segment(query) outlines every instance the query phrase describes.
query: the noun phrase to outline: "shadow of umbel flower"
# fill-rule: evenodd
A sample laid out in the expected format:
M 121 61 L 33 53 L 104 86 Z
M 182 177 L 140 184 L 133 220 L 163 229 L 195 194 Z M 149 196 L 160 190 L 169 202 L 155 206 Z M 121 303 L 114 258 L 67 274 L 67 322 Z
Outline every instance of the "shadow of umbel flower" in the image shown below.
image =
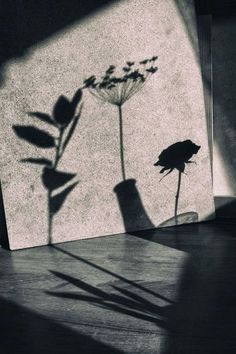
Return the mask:
M 178 205 L 180 193 L 181 181 L 182 174 L 184 173 L 186 165 L 184 164 L 197 163 L 191 159 L 194 154 L 197 154 L 201 146 L 197 145 L 190 140 L 186 140 L 184 141 L 175 143 L 171 145 L 167 148 L 162 151 L 157 162 L 153 166 L 161 166 L 162 168 L 159 173 L 165 173 L 163 172 L 168 171 L 161 179 L 160 181 L 169 174 L 175 169 L 178 171 L 178 178 L 177 189 L 175 199 L 174 218 L 175 224 L 179 224 L 178 215 Z M 188 218 L 189 222 L 197 221 L 195 213 L 191 213 L 190 218 L 187 212 L 186 215 L 183 215 L 183 220 Z M 171 225 L 170 219 L 169 221 L 164 223 L 158 226 L 167 226 Z
M 31 144 L 44 149 L 54 149 L 55 151 L 54 159 L 50 160 L 46 158 L 26 158 L 21 160 L 21 162 L 33 163 L 44 166 L 41 175 L 42 182 L 47 191 L 48 209 L 48 243 L 52 243 L 52 234 L 53 218 L 57 212 L 58 213 L 67 197 L 77 184 L 79 182 L 70 183 L 76 176 L 76 174 L 57 170 L 57 167 L 75 131 L 81 115 L 83 104 L 81 103 L 82 95 L 82 90 L 80 87 L 76 92 L 71 100 L 62 95 L 58 99 L 54 106 L 53 111 L 51 116 L 45 113 L 39 112 L 29 112 L 28 115 L 56 128 L 58 133 L 56 137 L 45 131 L 32 126 L 26 126 L 14 125 L 13 129 L 15 133 L 19 138 L 24 140 Z M 77 113 L 77 108 L 80 103 L 80 105 Z
M 141 90 L 150 78 L 158 69 L 155 65 L 155 63 L 158 58 L 157 56 L 153 56 L 152 58 L 143 60 L 137 63 L 128 61 L 122 69 L 120 75 L 114 75 L 117 69 L 114 65 L 110 65 L 99 81 L 94 74 L 85 80 L 83 88 L 87 88 L 92 95 L 105 102 L 109 103 L 118 107 L 119 121 L 120 149 L 121 169 L 123 182 L 126 180 L 124 157 L 123 130 L 123 125 L 122 108 L 123 104 Z

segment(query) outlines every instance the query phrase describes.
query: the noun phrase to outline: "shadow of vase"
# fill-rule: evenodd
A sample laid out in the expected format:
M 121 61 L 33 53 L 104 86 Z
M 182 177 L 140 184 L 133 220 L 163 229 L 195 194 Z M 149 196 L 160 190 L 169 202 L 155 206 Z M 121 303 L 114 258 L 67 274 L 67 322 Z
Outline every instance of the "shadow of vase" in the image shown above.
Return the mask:
M 131 231 L 135 231 L 147 229 L 152 229 L 156 227 L 152 222 L 147 214 L 142 202 L 140 195 L 136 186 L 136 179 L 129 179 L 124 181 L 123 181 L 115 186 L 113 190 L 115 192 L 119 205 L 125 228 L 127 232 Z

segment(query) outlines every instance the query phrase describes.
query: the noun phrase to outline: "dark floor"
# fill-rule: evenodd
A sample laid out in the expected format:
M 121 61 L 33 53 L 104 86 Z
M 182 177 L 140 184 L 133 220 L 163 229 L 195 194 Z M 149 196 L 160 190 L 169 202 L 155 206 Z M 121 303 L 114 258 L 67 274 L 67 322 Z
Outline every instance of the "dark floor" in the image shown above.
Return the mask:
M 0 248 L 0 350 L 1 354 L 71 354 L 104 353 L 185 354 L 218 354 L 236 353 L 236 240 L 235 231 L 236 221 L 216 222 L 182 226 L 167 229 L 91 239 L 48 247 L 44 247 L 12 252 Z

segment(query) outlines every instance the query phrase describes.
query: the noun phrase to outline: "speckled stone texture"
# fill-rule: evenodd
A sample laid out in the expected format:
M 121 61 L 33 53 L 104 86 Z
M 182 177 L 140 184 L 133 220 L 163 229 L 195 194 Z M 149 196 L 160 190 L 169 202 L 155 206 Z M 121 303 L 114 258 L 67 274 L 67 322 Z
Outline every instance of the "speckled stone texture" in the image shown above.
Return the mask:
M 56 135 L 53 127 L 27 115 L 29 111 L 46 112 L 50 114 L 57 99 L 62 94 L 71 99 L 75 92 L 90 75 L 101 76 L 111 64 L 122 68 L 127 60 L 138 61 L 158 55 L 158 70 L 140 91 L 123 105 L 123 123 L 124 159 L 127 181 L 122 183 L 120 160 L 119 122 L 117 107 L 98 100 L 85 90 L 83 96 L 83 108 L 79 123 L 63 157 L 58 165 L 58 170 L 77 174 L 75 181 L 80 181 L 67 197 L 53 221 L 51 242 L 55 243 L 129 231 L 168 225 L 168 220 L 173 220 L 178 177 L 176 169 L 160 182 L 160 167 L 153 166 L 162 150 L 174 143 L 188 139 L 201 146 L 200 150 L 193 158 L 197 164 L 186 164 L 185 172 L 182 176 L 178 206 L 179 222 L 201 221 L 211 217 L 214 211 L 202 84 L 196 45 L 197 41 L 194 8 L 192 1 L 154 0 L 131 0 L 114 2 L 53 36 L 29 50 L 23 59 L 11 61 L 6 69 L 6 80 L 1 92 L 1 177 L 9 237 L 11 249 L 15 249 L 48 244 L 48 221 L 47 190 L 43 187 L 41 177 L 42 165 L 19 162 L 25 158 L 52 158 L 54 153 L 51 149 L 38 148 L 17 137 L 12 129 L 13 125 L 32 125 Z

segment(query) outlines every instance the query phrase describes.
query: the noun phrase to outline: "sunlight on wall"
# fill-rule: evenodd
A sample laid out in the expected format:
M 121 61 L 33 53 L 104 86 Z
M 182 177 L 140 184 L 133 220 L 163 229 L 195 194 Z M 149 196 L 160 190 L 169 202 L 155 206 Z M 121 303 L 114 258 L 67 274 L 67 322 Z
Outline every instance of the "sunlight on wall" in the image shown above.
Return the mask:
M 32 146 L 15 135 L 12 125 L 32 125 L 52 135 L 58 134 L 54 126 L 41 121 L 27 112 L 38 112 L 51 114 L 61 94 L 71 100 L 76 91 L 90 75 L 102 76 L 110 64 L 122 69 L 127 61 L 139 62 L 157 55 L 158 70 L 138 93 L 125 103 L 123 108 L 123 120 L 124 160 L 127 180 L 137 180 L 132 185 L 135 208 L 127 201 L 122 201 L 125 211 L 132 220 L 133 229 L 160 225 L 174 215 L 176 190 L 178 182 L 177 169 L 160 183 L 159 168 L 153 166 L 161 152 L 172 144 L 189 139 L 202 148 L 196 157 L 197 164 L 188 164 L 182 179 L 178 210 L 182 214 L 195 211 L 201 221 L 212 214 L 213 206 L 204 105 L 200 68 L 183 20 L 178 11 L 174 0 L 147 1 L 145 6 L 138 0 L 120 1 L 88 17 L 29 50 L 24 59 L 11 61 L 7 68 L 5 86 L 2 90 L 0 104 L 3 117 L 1 136 L 3 147 L 0 157 L 9 233 L 15 248 L 47 243 L 47 213 L 48 205 L 45 187 L 42 182 L 43 166 L 20 162 L 21 159 L 34 158 L 54 159 L 54 150 Z M 83 99 L 84 104 L 79 123 L 65 153 L 58 166 L 59 171 L 77 175 L 79 183 L 68 196 L 54 219 L 53 243 L 128 231 L 113 189 L 122 182 L 120 163 L 119 118 L 116 106 L 95 99 L 90 92 L 84 90 Z M 191 34 L 196 36 L 195 20 L 193 18 Z M 192 6 L 189 10 L 188 24 L 194 14 Z M 193 3 L 186 0 L 185 10 Z M 45 143 L 51 146 L 51 140 L 47 138 Z M 126 188 L 122 188 L 122 198 L 126 193 Z

